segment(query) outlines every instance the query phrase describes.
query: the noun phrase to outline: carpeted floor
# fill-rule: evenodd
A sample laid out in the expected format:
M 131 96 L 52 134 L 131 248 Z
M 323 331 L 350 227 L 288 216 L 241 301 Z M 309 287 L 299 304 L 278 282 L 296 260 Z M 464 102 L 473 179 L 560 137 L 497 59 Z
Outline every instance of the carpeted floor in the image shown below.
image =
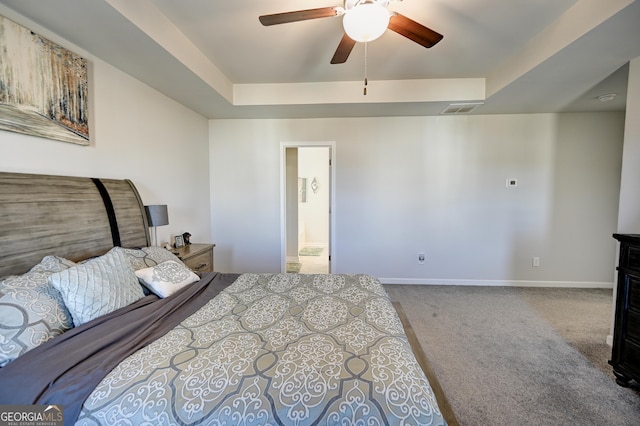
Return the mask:
M 640 392 L 636 389 L 623 388 L 617 385 L 607 364 L 610 354 L 606 341 L 611 313 L 612 291 L 593 289 L 541 289 L 481 287 L 385 285 L 392 299 L 400 303 L 440 384 L 460 425 L 640 425 Z

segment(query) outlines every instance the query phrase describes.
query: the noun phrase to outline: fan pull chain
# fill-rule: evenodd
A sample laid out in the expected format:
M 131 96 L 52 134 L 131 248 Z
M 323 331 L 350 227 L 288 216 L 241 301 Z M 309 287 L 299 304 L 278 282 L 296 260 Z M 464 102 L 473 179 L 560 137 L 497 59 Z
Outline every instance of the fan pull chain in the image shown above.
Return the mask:
M 367 87 L 368 83 L 367 72 L 367 68 L 368 48 L 368 43 L 366 42 L 364 43 L 365 55 L 364 74 L 364 82 L 363 95 L 366 96 L 367 94 Z

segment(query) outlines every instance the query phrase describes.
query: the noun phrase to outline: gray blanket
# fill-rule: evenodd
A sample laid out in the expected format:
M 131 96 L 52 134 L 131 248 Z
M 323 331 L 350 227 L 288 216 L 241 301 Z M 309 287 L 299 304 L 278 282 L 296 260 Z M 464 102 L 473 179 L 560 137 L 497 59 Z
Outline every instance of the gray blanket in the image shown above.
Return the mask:
M 319 275 L 282 274 L 244 274 L 216 297 L 165 335 L 120 363 L 96 388 L 87 399 L 77 425 L 92 426 L 116 424 L 211 425 L 269 425 L 292 426 L 315 425 L 443 425 L 444 421 L 428 382 L 413 354 L 396 311 L 379 281 L 368 275 L 339 274 Z
M 65 424 L 74 424 L 87 397 L 109 372 L 124 359 L 141 348 L 156 340 L 203 306 L 237 278 L 236 274 L 208 273 L 198 282 L 171 297 L 159 300 L 156 296 L 148 296 L 135 303 L 71 330 L 56 338 L 26 353 L 0 370 L 0 404 L 55 404 L 64 406 Z

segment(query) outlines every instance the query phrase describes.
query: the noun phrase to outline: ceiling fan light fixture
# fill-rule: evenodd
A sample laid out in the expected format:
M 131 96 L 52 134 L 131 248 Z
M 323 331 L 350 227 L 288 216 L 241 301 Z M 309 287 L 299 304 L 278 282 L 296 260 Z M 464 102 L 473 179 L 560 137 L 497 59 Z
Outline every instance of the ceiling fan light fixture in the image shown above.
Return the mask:
M 343 20 L 344 29 L 347 35 L 353 40 L 359 42 L 367 42 L 372 41 L 378 38 L 384 33 L 388 26 L 390 17 L 389 11 L 383 6 L 377 3 L 367 2 L 358 5 L 346 11 Z

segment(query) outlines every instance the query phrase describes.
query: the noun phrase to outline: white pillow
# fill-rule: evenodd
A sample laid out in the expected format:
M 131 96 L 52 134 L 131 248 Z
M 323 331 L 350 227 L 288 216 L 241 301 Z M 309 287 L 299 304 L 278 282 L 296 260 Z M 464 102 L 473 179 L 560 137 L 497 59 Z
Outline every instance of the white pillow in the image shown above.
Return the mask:
M 162 298 L 168 297 L 176 292 L 180 289 L 199 280 L 199 276 L 179 262 L 169 260 L 161 263 L 155 266 L 137 270 L 135 274 L 146 287 L 150 289 L 153 293 Z
M 74 324 L 78 326 L 96 318 L 126 306 L 144 297 L 143 291 L 128 260 L 121 252 L 110 252 L 104 255 L 90 260 L 49 276 L 49 283 L 61 293 L 68 310 L 72 315 Z

